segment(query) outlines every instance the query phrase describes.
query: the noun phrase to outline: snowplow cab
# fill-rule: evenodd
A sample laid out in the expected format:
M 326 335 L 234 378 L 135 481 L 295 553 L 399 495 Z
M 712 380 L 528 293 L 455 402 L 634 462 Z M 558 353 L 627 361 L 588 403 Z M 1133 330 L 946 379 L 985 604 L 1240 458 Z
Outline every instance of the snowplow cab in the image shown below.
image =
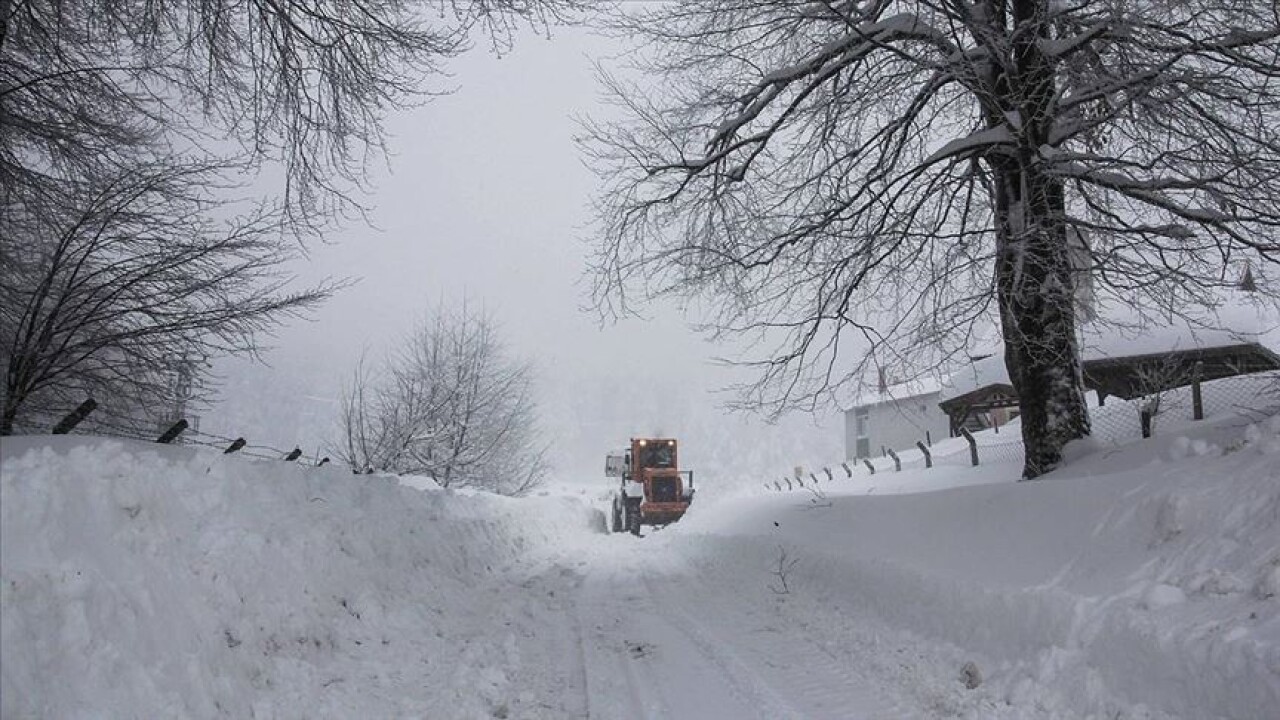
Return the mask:
M 622 454 L 614 453 L 606 458 L 606 475 L 620 477 L 620 489 L 614 496 L 612 526 L 614 532 L 628 531 L 638 535 L 641 524 L 664 525 L 680 519 L 691 504 L 694 493 L 692 472 L 680 469 L 678 458 L 678 442 L 673 438 L 633 438 L 629 449 Z

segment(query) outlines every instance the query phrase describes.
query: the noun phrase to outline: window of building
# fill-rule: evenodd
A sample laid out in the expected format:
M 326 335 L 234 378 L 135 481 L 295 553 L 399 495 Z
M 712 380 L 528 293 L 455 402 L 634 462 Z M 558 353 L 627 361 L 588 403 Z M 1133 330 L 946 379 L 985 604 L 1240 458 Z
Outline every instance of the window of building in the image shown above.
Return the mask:
M 869 409 L 864 407 L 855 409 L 855 458 L 866 458 L 870 456 L 869 419 Z

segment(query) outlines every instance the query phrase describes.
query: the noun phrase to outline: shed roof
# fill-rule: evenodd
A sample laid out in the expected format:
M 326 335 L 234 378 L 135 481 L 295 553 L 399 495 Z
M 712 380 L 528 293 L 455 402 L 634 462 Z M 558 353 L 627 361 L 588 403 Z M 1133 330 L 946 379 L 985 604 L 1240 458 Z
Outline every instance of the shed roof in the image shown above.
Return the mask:
M 942 383 L 934 378 L 922 378 L 916 380 L 890 385 L 884 391 L 874 390 L 864 391 L 854 396 L 850 404 L 851 408 L 873 407 L 878 405 L 937 394 L 941 389 Z

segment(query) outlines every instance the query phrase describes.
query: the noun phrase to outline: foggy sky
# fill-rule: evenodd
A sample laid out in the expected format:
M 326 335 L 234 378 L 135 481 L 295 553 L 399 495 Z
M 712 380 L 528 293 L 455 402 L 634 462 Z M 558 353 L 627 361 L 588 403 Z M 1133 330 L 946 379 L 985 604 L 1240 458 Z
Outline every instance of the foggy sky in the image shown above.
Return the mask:
M 590 226 L 589 202 L 600 182 L 584 165 L 572 138 L 579 130 L 573 118 L 604 113 L 591 61 L 616 49 L 581 28 L 555 28 L 550 39 L 527 31 L 505 57 L 496 57 L 481 44 L 449 65 L 453 77 L 432 84 L 457 90 L 388 119 L 390 159 L 371 168 L 374 230 L 354 223 L 311 249 L 310 262 L 297 270 L 304 280 L 333 276 L 359 279 L 305 322 L 294 322 L 275 337 L 264 368 L 237 361 L 218 366 L 227 379 L 222 402 L 204 418 L 206 430 L 260 434 L 266 442 L 316 448 L 331 430 L 342 386 L 363 351 L 375 361 L 439 304 L 481 303 L 495 315 L 512 352 L 537 366 L 544 429 L 565 451 L 551 463 L 574 475 L 596 474 L 606 449 L 622 445 L 631 434 L 666 433 L 710 439 L 726 426 L 779 445 L 773 463 L 801 452 L 839 454 L 838 422 L 818 430 L 809 418 L 794 418 L 786 434 L 745 418 L 727 419 L 707 391 L 730 383 L 727 372 L 709 361 L 722 351 L 701 340 L 671 307 L 651 307 L 650 319 L 603 326 L 590 310 L 584 273 Z M 685 443 L 685 458 L 733 457 L 734 448 L 698 448 Z

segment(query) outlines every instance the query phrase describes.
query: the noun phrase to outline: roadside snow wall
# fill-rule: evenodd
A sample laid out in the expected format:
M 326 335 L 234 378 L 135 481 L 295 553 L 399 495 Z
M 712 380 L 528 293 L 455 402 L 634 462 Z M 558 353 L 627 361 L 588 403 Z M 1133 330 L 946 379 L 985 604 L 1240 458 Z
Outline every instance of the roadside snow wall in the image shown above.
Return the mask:
M 1280 710 L 1280 418 L 1254 423 L 1238 414 L 1184 426 L 1183 432 L 1127 445 L 1073 448 L 1074 462 L 1037 482 L 1003 482 L 920 493 L 907 488 L 972 481 L 979 472 L 1015 479 L 1018 466 L 904 471 L 823 482 L 815 492 L 771 493 L 737 499 L 692 516 L 669 532 L 666 542 L 693 549 L 694 577 L 768 598 L 782 556 L 793 563 L 785 606 L 797 606 L 794 623 L 818 624 L 836 652 L 853 643 L 880 642 L 866 632 L 870 618 L 913 634 L 921 644 L 954 648 L 948 682 L 935 688 L 939 717 L 992 718 L 1024 717 L 1031 706 L 1053 717 L 1273 720 Z M 960 681 L 960 665 L 974 659 L 986 679 L 980 689 L 968 692 Z M 899 657 L 886 641 L 884 664 L 892 669 Z
M 411 489 L 390 478 L 352 475 L 344 469 L 247 460 L 201 450 L 85 438 L 7 438 L 0 440 L 0 600 L 3 644 L 0 659 L 0 715 L 8 717 L 378 717 L 406 711 L 405 694 L 421 695 L 419 706 L 468 711 L 448 683 L 425 687 L 424 677 L 449 677 L 451 663 L 466 671 L 460 634 L 493 632 L 483 604 L 469 601 L 478 592 L 500 592 L 525 563 L 536 564 L 540 549 L 601 527 L 599 513 L 566 499 L 538 498 L 515 500 L 483 494 Z M 456 685 L 480 685 L 486 678 L 467 678 Z

